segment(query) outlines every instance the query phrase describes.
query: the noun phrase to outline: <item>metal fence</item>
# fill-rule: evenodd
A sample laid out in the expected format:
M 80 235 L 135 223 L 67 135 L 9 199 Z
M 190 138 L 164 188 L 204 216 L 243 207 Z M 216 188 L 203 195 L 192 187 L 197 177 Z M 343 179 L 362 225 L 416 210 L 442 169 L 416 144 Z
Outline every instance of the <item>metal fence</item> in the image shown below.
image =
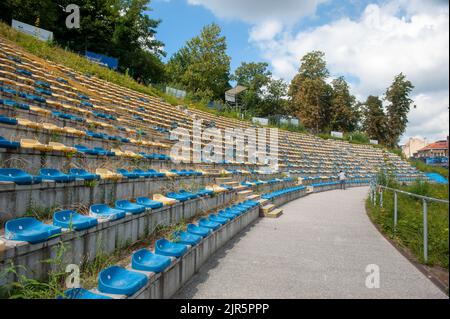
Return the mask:
M 396 229 L 398 218 L 398 194 L 402 194 L 420 199 L 422 200 L 423 227 L 423 256 L 426 263 L 428 260 L 428 202 L 435 202 L 440 203 L 449 204 L 448 200 L 439 199 L 425 196 L 419 195 L 405 191 L 371 183 L 370 197 L 373 205 L 377 205 L 377 197 L 376 193 L 378 192 L 379 196 L 379 203 L 380 207 L 383 207 L 383 191 L 389 191 L 393 192 L 394 196 L 394 217 L 393 215 L 394 233 Z

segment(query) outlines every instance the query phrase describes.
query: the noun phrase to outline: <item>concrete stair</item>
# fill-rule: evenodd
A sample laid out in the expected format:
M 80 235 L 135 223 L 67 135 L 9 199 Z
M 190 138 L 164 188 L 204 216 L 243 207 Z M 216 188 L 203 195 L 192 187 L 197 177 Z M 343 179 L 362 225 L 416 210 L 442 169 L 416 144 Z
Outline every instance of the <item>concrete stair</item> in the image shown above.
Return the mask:
M 267 204 L 265 205 L 260 207 L 260 215 L 261 217 L 274 218 L 278 218 L 283 212 L 283 210 L 281 209 L 276 209 L 276 206 L 272 204 Z
M 253 192 L 252 190 L 242 190 L 237 193 L 238 199 L 239 201 L 243 201 L 243 200 L 247 199 L 248 196 L 252 196 Z

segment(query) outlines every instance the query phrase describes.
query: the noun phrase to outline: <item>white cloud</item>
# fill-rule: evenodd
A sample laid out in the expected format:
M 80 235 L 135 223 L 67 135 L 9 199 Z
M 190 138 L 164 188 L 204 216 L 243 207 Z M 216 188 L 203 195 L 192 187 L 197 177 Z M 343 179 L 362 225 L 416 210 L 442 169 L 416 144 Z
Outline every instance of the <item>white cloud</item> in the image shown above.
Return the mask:
M 316 9 L 319 4 L 328 0 L 279 0 L 275 1 L 271 0 L 187 0 L 189 4 L 196 5 L 202 5 L 211 11 L 217 16 L 221 18 L 238 19 L 253 24 L 258 24 L 263 21 L 272 20 L 282 21 L 284 23 L 292 23 L 303 17 L 314 14 Z
M 437 1 L 426 2 L 399 0 L 389 2 L 382 6 L 371 4 L 367 6 L 361 16 L 354 20 L 346 17 L 312 29 L 295 33 L 287 26 L 277 34 L 266 32 L 267 37 L 260 40 L 250 35 L 250 41 L 260 49 L 262 56 L 270 62 L 275 76 L 290 80 L 298 70 L 301 56 L 312 50 L 323 50 L 332 76 L 343 75 L 356 80 L 351 85 L 353 92 L 358 98 L 363 99 L 368 95 L 382 95 L 397 73 L 403 72 L 415 86 L 413 96 L 418 107 L 410 113 L 409 124 L 404 137 L 414 135 L 424 135 L 431 140 L 445 137 L 448 133 L 449 38 L 449 21 L 448 6 Z M 398 16 L 401 11 L 404 16 Z
M 282 31 L 283 27 L 283 26 L 280 22 L 271 20 L 259 24 L 253 27 L 250 32 L 250 40 L 259 42 L 260 41 L 272 40 L 278 33 Z

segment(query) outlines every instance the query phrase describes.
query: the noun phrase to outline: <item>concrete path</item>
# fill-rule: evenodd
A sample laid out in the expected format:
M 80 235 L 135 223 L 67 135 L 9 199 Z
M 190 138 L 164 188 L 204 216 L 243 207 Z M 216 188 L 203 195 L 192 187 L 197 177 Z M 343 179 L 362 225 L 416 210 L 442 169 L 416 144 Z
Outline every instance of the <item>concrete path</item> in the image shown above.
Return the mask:
M 448 298 L 385 239 L 372 224 L 365 213 L 364 202 L 369 188 L 363 187 L 312 194 L 283 206 L 284 214 L 278 219 L 260 219 L 216 252 L 200 270 L 174 297 L 179 298 Z M 366 288 L 366 279 L 369 274 L 365 268 L 372 264 L 379 266 L 379 288 Z

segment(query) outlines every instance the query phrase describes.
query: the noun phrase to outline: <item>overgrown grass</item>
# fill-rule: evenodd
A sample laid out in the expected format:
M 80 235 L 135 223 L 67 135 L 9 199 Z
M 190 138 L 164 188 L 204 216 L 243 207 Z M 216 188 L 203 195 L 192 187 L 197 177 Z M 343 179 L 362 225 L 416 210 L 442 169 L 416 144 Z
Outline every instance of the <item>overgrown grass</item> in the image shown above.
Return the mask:
M 383 207 L 379 208 L 379 197 L 377 197 L 377 204 L 374 206 L 369 197 L 366 202 L 366 208 L 369 216 L 376 223 L 387 236 L 413 253 L 421 263 L 425 263 L 423 256 L 423 226 L 422 201 L 406 195 L 398 194 L 398 222 L 395 232 L 393 219 L 394 215 L 394 196 L 392 192 L 388 191 L 384 191 L 383 196 Z M 437 203 L 428 203 L 428 265 L 436 265 L 449 269 L 449 213 L 447 204 Z M 448 185 L 433 184 L 423 181 L 416 181 L 411 185 L 407 186 L 395 184 L 395 188 L 416 194 L 448 200 Z

